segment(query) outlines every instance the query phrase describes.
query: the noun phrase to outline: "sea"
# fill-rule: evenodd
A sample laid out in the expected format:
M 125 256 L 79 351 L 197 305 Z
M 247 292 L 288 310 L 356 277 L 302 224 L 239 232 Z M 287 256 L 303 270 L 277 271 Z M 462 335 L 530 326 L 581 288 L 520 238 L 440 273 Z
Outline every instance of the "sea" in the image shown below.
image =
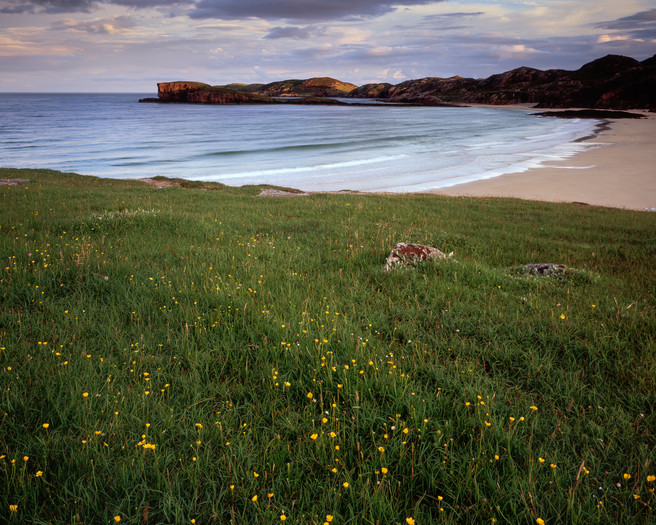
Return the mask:
M 228 185 L 267 184 L 309 191 L 419 192 L 432 190 L 528 170 L 549 161 L 564 160 L 595 144 L 581 140 L 594 135 L 599 120 L 536 117 L 533 110 L 480 107 L 393 107 L 380 104 L 345 106 L 248 105 L 233 106 L 143 103 L 137 101 L 153 94 L 0 94 L 0 167 L 44 168 L 108 178 L 135 179 L 158 176 L 218 182 Z

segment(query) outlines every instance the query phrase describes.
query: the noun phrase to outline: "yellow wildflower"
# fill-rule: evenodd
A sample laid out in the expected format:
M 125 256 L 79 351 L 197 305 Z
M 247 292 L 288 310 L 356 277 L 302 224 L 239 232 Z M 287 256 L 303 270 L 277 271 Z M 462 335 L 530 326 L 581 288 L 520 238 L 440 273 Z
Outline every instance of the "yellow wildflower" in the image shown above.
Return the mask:
M 316 440 L 318 436 L 318 434 L 314 433 L 309 437 L 313 440 Z
M 384 475 L 388 473 L 388 469 L 385 467 L 381 468 L 382 475 L 383 473 Z
M 623 476 L 624 479 L 628 481 L 630 478 L 631 480 L 631 475 L 627 473 L 626 472 Z

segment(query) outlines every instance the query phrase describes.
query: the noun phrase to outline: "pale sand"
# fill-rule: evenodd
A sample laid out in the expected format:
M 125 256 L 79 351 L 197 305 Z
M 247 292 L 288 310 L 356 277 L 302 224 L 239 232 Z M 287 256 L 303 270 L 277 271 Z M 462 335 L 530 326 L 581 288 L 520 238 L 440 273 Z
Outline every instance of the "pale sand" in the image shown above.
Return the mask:
M 526 172 L 502 175 L 498 177 L 437 190 L 433 192 L 453 196 L 476 196 L 511 197 L 523 199 L 557 202 L 579 202 L 594 205 L 641 210 L 656 211 L 656 115 L 642 112 L 647 118 L 609 120 L 609 128 L 587 142 L 600 145 L 584 151 L 563 161 L 545 163 L 542 167 L 531 169 Z

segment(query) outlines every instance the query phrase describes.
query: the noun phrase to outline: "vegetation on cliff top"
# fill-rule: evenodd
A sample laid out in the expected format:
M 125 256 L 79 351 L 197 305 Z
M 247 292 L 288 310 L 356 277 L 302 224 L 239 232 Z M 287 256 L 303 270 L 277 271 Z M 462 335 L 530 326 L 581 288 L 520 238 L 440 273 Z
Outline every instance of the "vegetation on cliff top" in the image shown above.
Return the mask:
M 261 198 L 256 187 L 211 186 L 215 191 L 171 187 L 157 190 L 136 181 L 101 179 L 48 171 L 2 169 L 0 177 L 27 180 L 27 184 L 0 187 L 0 396 L 3 412 L 0 428 L 0 521 L 19 523 L 397 523 L 649 523 L 654 521 L 656 422 L 656 279 L 654 273 L 656 214 L 564 204 L 415 195 L 318 194 L 304 197 Z M 385 274 L 382 267 L 391 247 L 399 240 L 429 244 L 454 254 L 453 260 Z M 531 262 L 565 263 L 570 270 L 540 279 L 516 268 Z

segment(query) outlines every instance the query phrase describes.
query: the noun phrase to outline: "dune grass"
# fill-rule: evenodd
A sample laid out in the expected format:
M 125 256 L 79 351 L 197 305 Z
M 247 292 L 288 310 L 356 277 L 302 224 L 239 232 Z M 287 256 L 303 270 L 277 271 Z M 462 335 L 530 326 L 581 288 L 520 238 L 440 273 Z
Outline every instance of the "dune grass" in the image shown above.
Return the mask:
M 257 198 L 258 188 L 150 188 L 137 181 L 116 181 L 48 171 L 2 169 L 0 177 L 29 179 L 25 186 L 0 186 L 0 487 L 0 521 L 18 523 L 296 523 L 301 524 L 486 523 L 649 523 L 654 521 L 656 398 L 656 214 L 563 204 L 418 195 L 395 196 L 341 194 L 275 198 Z M 388 273 L 382 271 L 387 254 L 397 241 L 425 243 L 454 254 L 450 260 Z M 564 263 L 568 269 L 545 278 L 521 271 L 525 263 Z

